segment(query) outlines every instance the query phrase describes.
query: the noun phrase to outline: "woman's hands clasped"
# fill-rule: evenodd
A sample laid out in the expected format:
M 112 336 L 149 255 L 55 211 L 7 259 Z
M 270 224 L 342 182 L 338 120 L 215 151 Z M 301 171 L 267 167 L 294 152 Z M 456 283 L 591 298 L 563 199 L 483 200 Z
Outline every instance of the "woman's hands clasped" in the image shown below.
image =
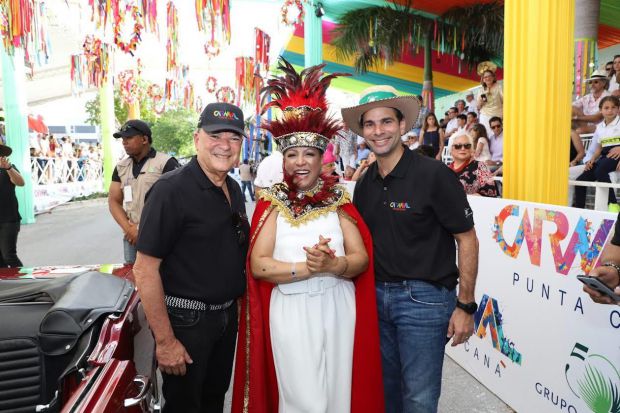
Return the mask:
M 335 251 L 329 246 L 330 238 L 325 238 L 319 234 L 319 242 L 311 247 L 303 247 L 306 254 L 306 265 L 311 274 L 331 272 L 334 273 L 338 265 L 338 259 L 335 255 Z

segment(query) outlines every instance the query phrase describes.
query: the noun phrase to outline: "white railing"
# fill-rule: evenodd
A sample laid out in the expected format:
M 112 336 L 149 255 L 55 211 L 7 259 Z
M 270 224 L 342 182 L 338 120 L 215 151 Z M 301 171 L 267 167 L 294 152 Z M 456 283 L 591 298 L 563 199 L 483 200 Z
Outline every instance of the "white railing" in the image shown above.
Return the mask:
M 55 158 L 31 157 L 31 174 L 34 185 L 41 185 L 62 184 L 76 182 L 98 181 L 102 179 L 102 162 L 97 160 L 70 158 Z

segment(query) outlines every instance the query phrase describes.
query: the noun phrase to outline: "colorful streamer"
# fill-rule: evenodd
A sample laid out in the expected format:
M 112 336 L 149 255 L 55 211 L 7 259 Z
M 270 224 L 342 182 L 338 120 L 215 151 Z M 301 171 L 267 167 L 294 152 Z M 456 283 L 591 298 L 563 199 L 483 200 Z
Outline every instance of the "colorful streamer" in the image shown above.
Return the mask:
M 584 38 L 575 40 L 574 66 L 574 99 L 587 93 L 586 83 L 585 81 L 597 67 L 598 57 L 597 42 L 593 39 Z
M 142 0 L 142 13 L 144 21 L 144 26 L 146 30 L 154 34 L 158 35 L 159 33 L 157 21 L 157 0 Z
M 91 21 L 96 21 L 96 25 L 98 29 L 102 27 L 105 28 L 107 23 L 108 17 L 112 10 L 112 6 L 114 5 L 118 8 L 118 1 L 104 0 L 89 0 L 89 4 L 91 8 Z
M 177 10 L 173 2 L 169 1 L 167 5 L 167 43 L 166 47 L 167 53 L 167 71 L 170 72 L 177 68 L 178 68 L 178 17 Z
M 206 33 L 210 28 L 211 42 L 218 40 L 222 43 L 230 44 L 231 35 L 230 12 L 230 7 L 229 0 L 195 0 L 195 4 L 196 18 L 199 30 Z M 218 31 L 218 36 L 215 35 Z
M 2 9 L 1 13 L 0 30 L 2 34 L 5 50 L 12 55 L 15 47 L 22 47 L 26 49 L 33 26 L 34 8 L 34 0 L 2 0 L 0 3 Z
M 259 28 L 255 28 L 256 49 L 255 52 L 255 61 L 259 72 L 266 75 L 269 69 L 270 55 L 270 36 Z

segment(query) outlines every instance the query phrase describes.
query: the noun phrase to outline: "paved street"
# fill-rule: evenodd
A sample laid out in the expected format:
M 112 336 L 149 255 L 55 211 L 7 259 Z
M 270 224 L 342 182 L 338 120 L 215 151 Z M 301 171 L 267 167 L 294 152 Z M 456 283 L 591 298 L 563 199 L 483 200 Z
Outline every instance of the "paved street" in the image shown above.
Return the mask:
M 96 200 L 69 204 L 55 209 L 50 213 L 37 216 L 37 223 L 30 225 L 22 226 L 18 243 L 18 253 L 25 266 L 118 263 L 122 262 L 122 239 L 120 230 L 109 214 L 106 200 Z M 450 359 L 446 358 L 444 368 L 443 389 L 439 409 L 441 413 L 486 412 L 501 413 L 513 411 Z M 247 203 L 248 216 L 253 212 L 253 204 Z

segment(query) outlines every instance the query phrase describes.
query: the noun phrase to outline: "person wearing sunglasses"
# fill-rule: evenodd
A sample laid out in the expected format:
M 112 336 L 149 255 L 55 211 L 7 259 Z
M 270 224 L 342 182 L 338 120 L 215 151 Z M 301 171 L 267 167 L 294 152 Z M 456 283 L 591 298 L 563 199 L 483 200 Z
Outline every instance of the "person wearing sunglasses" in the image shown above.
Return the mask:
M 383 395 L 381 383 L 379 338 L 374 290 L 374 274 L 369 256 L 372 252 L 372 242 L 364 221 L 351 203 L 346 187 L 337 184 L 337 177 L 321 173 L 321 165 L 327 155 L 328 142 L 340 131 L 340 124 L 328 113 L 325 92 L 332 78 L 341 74 L 323 76 L 322 65 L 307 68 L 300 74 L 281 57 L 279 68 L 285 75 L 270 79 L 264 93 L 273 98 L 263 111 L 272 106 L 282 110 L 282 116 L 263 125 L 273 136 L 283 154 L 284 181 L 262 190 L 253 217 L 248 265 L 248 291 L 241 303 L 242 310 L 234 382 L 232 412 L 383 412 Z
M 469 195 L 475 195 L 489 197 L 497 197 L 498 193 L 496 185 L 492 174 L 484 162 L 480 162 L 475 159 L 474 141 L 470 135 L 466 134 L 460 134 L 454 138 L 451 148 L 451 154 L 453 161 L 449 166 L 457 175 L 465 191 Z M 482 125 L 479 126 L 484 129 Z
M 596 128 L 596 124 L 600 122 L 603 118 L 599 108 L 600 99 L 611 94 L 607 90 L 609 79 L 603 70 L 595 70 L 590 77 L 585 80 L 588 84 L 590 88 L 590 92 L 576 100 L 572 105 L 572 127 L 573 133 L 584 134 L 593 133 Z
M 109 210 L 112 216 L 123 231 L 124 260 L 126 264 L 134 264 L 137 251 L 135 245 L 137 240 L 141 214 L 143 209 L 146 194 L 161 175 L 179 167 L 177 160 L 169 155 L 155 150 L 152 146 L 152 131 L 146 122 L 136 119 L 127 121 L 119 130 L 113 134 L 114 138 L 122 140 L 122 144 L 127 156 L 118 163 L 114 169 L 109 190 L 108 201 Z
M 147 196 L 142 216 L 137 245 L 138 253 L 133 270 L 140 297 L 156 343 L 156 357 L 163 379 L 164 412 L 223 412 L 225 395 L 230 383 L 238 323 L 237 300 L 245 291 L 245 277 L 244 264 L 247 252 L 249 229 L 244 200 L 239 184 L 228 174 L 239 160 L 243 140 L 246 136 L 242 109 L 229 103 L 210 103 L 202 112 L 193 139 L 197 155 L 186 165 L 162 176 L 153 186 Z

